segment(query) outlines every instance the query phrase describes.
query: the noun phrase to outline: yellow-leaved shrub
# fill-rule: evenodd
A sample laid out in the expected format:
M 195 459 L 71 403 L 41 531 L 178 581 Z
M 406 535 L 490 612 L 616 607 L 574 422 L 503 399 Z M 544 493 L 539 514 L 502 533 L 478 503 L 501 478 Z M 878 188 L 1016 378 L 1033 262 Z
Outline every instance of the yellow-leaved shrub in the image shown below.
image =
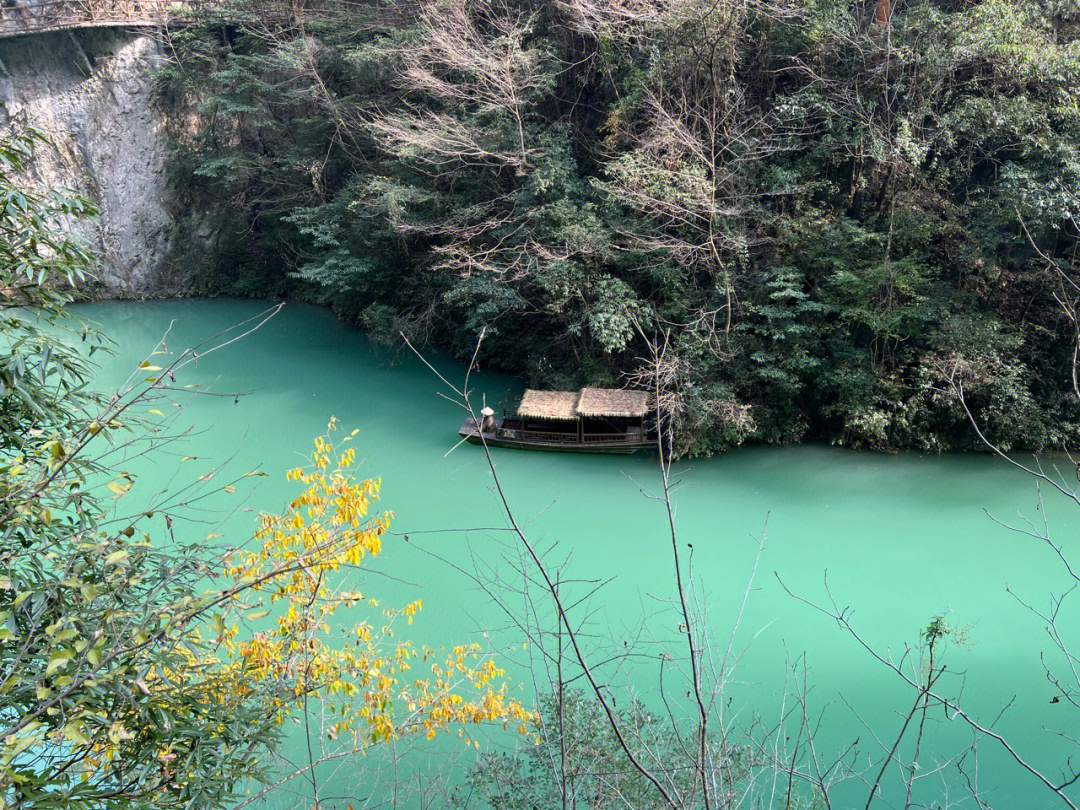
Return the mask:
M 337 426 L 333 419 L 326 434 L 315 439 L 309 465 L 289 470 L 285 477 L 303 488 L 281 514 L 261 514 L 253 549 L 232 552 L 223 574 L 232 582 L 226 618 L 216 625 L 222 650 L 242 689 L 262 693 L 282 721 L 312 697 L 332 706 L 337 722 L 326 732 L 332 739 L 349 739 L 359 749 L 407 735 L 422 733 L 431 738 L 441 729 L 468 724 L 495 722 L 527 732 L 535 714 L 509 695 L 504 670 L 476 644 L 452 646 L 441 652 L 394 639 L 393 623 L 402 617 L 409 625 L 422 606 L 420 599 L 396 609 L 380 607 L 377 600 L 347 587 L 350 572 L 361 569 L 366 558 L 380 554 L 393 513 L 370 513 L 380 491 L 380 480 L 356 477 L 354 448 L 347 446 L 352 435 L 335 444 L 331 437 Z M 240 624 L 255 620 L 271 625 L 250 633 L 241 632 Z M 347 617 L 345 635 L 331 634 L 331 616 L 339 628 Z

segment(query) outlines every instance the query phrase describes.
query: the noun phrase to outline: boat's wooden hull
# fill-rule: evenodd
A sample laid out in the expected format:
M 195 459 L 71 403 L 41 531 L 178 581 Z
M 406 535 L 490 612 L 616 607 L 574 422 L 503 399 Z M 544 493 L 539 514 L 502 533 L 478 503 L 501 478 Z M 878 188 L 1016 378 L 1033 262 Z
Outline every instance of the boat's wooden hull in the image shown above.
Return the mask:
M 592 442 L 586 443 L 552 442 L 499 437 L 495 432 L 485 433 L 482 440 L 479 431 L 467 420 L 459 430 L 459 435 L 465 440 L 474 445 L 485 444 L 489 447 L 509 448 L 555 452 L 606 454 L 631 454 L 640 450 L 647 450 L 655 448 L 655 442 L 651 441 L 631 442 L 627 441 L 615 442 Z

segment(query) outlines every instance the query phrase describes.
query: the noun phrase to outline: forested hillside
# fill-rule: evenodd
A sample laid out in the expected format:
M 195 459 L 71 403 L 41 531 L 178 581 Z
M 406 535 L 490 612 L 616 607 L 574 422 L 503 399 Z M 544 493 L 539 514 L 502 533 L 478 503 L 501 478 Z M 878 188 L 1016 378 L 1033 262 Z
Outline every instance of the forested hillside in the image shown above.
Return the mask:
M 740 441 L 822 439 L 872 447 L 942 448 L 973 445 L 971 428 L 952 391 L 959 384 L 991 440 L 1035 449 L 1075 443 L 1080 424 L 1073 388 L 1073 262 L 1080 209 L 1080 2 L 1074 0 L 464 0 L 357 2 L 314 0 L 285 12 L 279 2 L 236 0 L 236 4 L 169 33 L 176 61 L 159 76 L 163 92 L 191 113 L 174 130 L 177 171 L 197 208 L 213 210 L 225 231 L 224 250 L 208 286 L 215 292 L 316 297 L 380 336 L 404 334 L 467 354 L 487 326 L 480 362 L 519 372 L 534 385 L 622 384 L 643 353 L 643 336 L 669 333 L 673 351 L 668 371 L 684 453 L 710 452 Z

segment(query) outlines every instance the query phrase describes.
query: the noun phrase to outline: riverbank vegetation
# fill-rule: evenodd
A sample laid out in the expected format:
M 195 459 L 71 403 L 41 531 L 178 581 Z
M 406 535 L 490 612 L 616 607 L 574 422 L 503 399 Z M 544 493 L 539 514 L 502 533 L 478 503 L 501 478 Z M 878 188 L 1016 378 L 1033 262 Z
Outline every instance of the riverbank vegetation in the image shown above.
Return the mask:
M 468 354 L 486 327 L 482 363 L 518 372 L 541 388 L 624 383 L 644 353 L 643 336 L 670 331 L 679 452 L 706 453 L 740 442 L 816 439 L 880 448 L 978 447 L 965 415 L 943 391 L 960 379 L 989 438 L 1005 446 L 1045 448 L 1076 442 L 1080 417 L 1068 372 L 1074 327 L 1055 299 L 1069 293 L 1048 262 L 1069 266 L 1077 247 L 1079 118 L 1077 114 L 1079 6 L 1071 0 L 756 0 L 749 2 L 634 0 L 359 2 L 316 0 L 290 10 L 265 0 L 233 0 L 169 36 L 175 60 L 161 75 L 162 90 L 188 110 L 175 132 L 177 176 L 196 209 L 209 210 L 221 230 L 219 265 L 206 282 L 210 291 L 256 295 L 292 294 L 331 303 L 341 315 L 393 340 L 399 332 Z

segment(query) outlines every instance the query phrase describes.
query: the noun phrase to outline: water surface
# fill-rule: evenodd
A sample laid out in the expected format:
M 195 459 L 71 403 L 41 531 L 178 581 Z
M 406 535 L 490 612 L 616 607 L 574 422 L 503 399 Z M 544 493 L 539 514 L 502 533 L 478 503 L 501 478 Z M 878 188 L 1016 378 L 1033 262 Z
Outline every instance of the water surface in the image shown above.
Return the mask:
M 754 710 L 770 716 L 789 673 L 788 660 L 806 654 L 815 708 L 831 704 L 819 745 L 828 751 L 843 748 L 857 736 L 868 749 L 876 746 L 863 720 L 887 743 L 914 697 L 829 619 L 786 594 L 780 583 L 812 600 L 826 600 L 825 581 L 870 644 L 898 655 L 935 614 L 964 629 L 967 643 L 949 651 L 950 669 L 967 671 L 966 706 L 988 724 L 1004 704 L 1015 701 L 997 723 L 1024 756 L 1053 776 L 1062 768 L 1061 747 L 1043 728 L 1070 730 L 1067 708 L 1054 703 L 1038 657 L 1047 646 L 1042 625 L 1006 589 L 1042 608 L 1069 584 L 1049 548 L 996 524 L 985 512 L 1009 523 L 1041 518 L 1032 480 L 1001 462 L 983 454 L 881 455 L 810 445 L 780 448 L 753 447 L 679 465 L 676 501 L 680 543 L 691 546 L 694 579 L 708 595 L 715 645 L 726 648 L 767 522 L 765 541 L 735 646 L 746 650 L 731 688 L 733 719 L 747 723 Z M 383 477 L 382 505 L 396 512 L 395 529 L 411 539 L 393 541 L 378 566 L 396 579 L 380 578 L 371 584 L 390 599 L 423 599 L 426 607 L 414 630 L 418 642 L 479 641 L 496 649 L 520 648 L 521 639 L 502 611 L 467 574 L 487 565 L 511 578 L 517 548 L 496 531 L 435 532 L 440 529 L 505 526 L 480 449 L 466 445 L 451 452 L 462 416 L 434 375 L 405 351 L 376 345 L 323 310 L 291 303 L 263 328 L 227 350 L 202 359 L 193 377 L 217 392 L 247 392 L 244 397 L 197 397 L 179 418 L 197 429 L 180 450 L 141 468 L 143 487 L 171 481 L 181 456 L 197 456 L 190 466 L 234 456 L 233 467 L 278 473 L 297 463 L 334 415 L 356 438 L 364 475 Z M 566 561 L 565 579 L 610 580 L 588 604 L 591 625 L 614 635 L 667 640 L 673 638 L 671 546 L 661 505 L 640 492 L 660 484 L 651 456 L 613 457 L 493 450 L 502 484 L 534 541 Z M 168 329 L 168 350 L 176 352 L 266 308 L 256 301 L 194 301 L 81 304 L 77 312 L 98 322 L 119 348 L 101 361 L 100 388 L 118 386 Z M 1054 804 L 987 740 L 980 749 L 979 785 L 992 807 L 1009 810 Z M 924 771 L 971 740 L 970 730 L 938 718 L 921 763 Z M 479 373 L 473 388 L 497 408 L 512 403 L 521 386 L 503 375 Z M 254 509 L 278 509 L 292 492 L 281 475 L 271 474 L 249 497 Z M 1080 515 L 1051 499 L 1046 508 L 1056 537 L 1071 551 Z M 656 664 L 645 655 L 628 673 L 646 702 L 656 698 Z M 198 536 L 221 519 L 213 503 L 186 530 Z M 252 514 L 236 512 L 222 529 L 239 535 L 250 530 Z M 959 779 L 954 768 L 924 783 L 928 796 Z M 435 365 L 452 379 L 462 379 L 463 367 L 435 354 Z M 850 785 L 837 801 L 865 803 L 866 789 Z M 528 697 L 533 680 L 510 660 L 522 696 Z M 903 806 L 893 781 L 883 797 L 885 806 Z M 283 792 L 274 806 L 300 806 Z

